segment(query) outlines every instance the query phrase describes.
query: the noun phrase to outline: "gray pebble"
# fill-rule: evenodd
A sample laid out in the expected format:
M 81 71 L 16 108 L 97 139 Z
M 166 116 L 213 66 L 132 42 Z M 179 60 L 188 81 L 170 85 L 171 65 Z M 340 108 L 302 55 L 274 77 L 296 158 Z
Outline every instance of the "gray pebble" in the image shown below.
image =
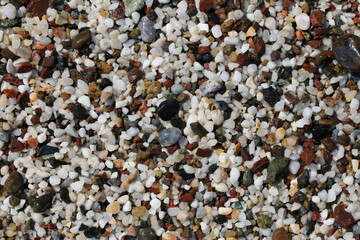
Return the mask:
M 125 15 L 128 17 L 130 17 L 133 12 L 138 11 L 145 7 L 145 1 L 143 0 L 126 0 L 124 1 L 125 5 Z
M 201 86 L 199 88 L 202 95 L 209 98 L 214 97 L 217 92 L 221 90 L 222 86 L 222 83 L 214 80 L 209 80 L 201 84 Z
M 196 214 L 196 218 L 200 219 L 206 216 L 206 209 L 204 207 L 201 207 L 197 208 Z
M 174 84 L 171 88 L 172 93 L 173 93 L 177 95 L 183 92 L 184 88 L 181 84 Z
M 9 131 L 0 131 L 0 141 L 7 142 L 9 142 L 10 138 L 10 134 Z
M 138 25 L 139 31 L 140 29 L 141 34 L 140 36 L 143 41 L 149 43 L 153 42 L 157 39 L 157 35 L 156 30 L 154 26 L 155 22 L 151 21 L 148 17 L 144 16 L 140 21 Z
M 158 140 L 161 145 L 166 147 L 169 146 L 170 146 L 178 142 L 180 139 L 182 135 L 182 133 L 180 129 L 176 128 L 167 128 L 169 129 L 164 129 L 160 134 Z

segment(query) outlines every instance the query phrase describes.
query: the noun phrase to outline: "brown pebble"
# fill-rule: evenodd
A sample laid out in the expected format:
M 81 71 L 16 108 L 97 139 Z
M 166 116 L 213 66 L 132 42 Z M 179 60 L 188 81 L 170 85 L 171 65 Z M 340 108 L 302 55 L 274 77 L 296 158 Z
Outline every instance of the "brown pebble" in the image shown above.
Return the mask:
M 322 43 L 322 40 L 310 40 L 312 41 L 308 41 L 308 43 L 311 47 L 316 48 L 317 48 L 322 45 L 323 41 Z
M 321 140 L 321 144 L 323 144 L 326 150 L 330 152 L 336 149 L 336 145 L 334 141 L 330 138 L 325 138 Z
M 41 21 L 42 16 L 46 14 L 47 10 L 49 7 L 49 1 L 47 0 L 31 0 L 28 4 L 26 8 L 26 10 L 27 12 L 32 14 L 34 17 L 36 16 L 40 18 Z
M 289 233 L 283 228 L 278 228 L 274 230 L 272 236 L 272 240 L 289 240 L 291 239 Z
M 23 63 L 22 63 L 19 68 L 16 69 L 16 73 L 26 73 L 32 70 L 32 64 L 27 62 Z
M 39 76 L 44 79 L 49 78 L 52 76 L 52 69 L 50 68 L 44 68 L 39 72 Z
M 41 66 L 45 68 L 49 68 L 53 66 L 55 62 L 55 56 L 51 55 L 52 56 L 46 57 L 44 58 L 41 64 Z
M 22 144 L 15 136 L 14 138 L 12 138 L 10 145 L 10 151 L 13 152 L 19 152 L 23 150 L 24 148 L 23 142 Z
M 262 56 L 265 52 L 265 44 L 264 40 L 260 38 L 260 40 L 259 38 L 256 42 L 255 40 L 254 48 L 254 52 L 260 56 Z
M 204 148 L 206 149 L 200 148 L 198 148 L 195 154 L 198 156 L 203 157 L 210 157 L 212 153 L 212 150 L 209 148 Z
M 340 226 L 344 228 L 348 228 L 355 224 L 355 220 L 352 215 L 348 212 L 340 205 L 339 205 L 335 207 L 334 212 L 334 216 L 335 220 Z
M 323 25 L 324 15 L 322 11 L 314 11 L 316 12 L 312 12 L 310 16 L 310 19 L 312 26 L 317 27 L 319 27 Z
M 199 10 L 202 11 L 207 11 L 211 9 L 212 7 L 212 0 L 200 0 L 199 5 Z
M 89 29 L 85 29 L 75 36 L 72 40 L 72 47 L 76 49 L 78 49 L 84 46 L 91 38 L 91 31 Z
M 316 157 L 313 151 L 309 148 L 305 148 L 300 155 L 300 157 L 304 164 L 308 165 L 309 164 L 313 161 Z
M 253 166 L 250 170 L 251 172 L 256 173 L 256 172 L 260 172 L 266 168 L 269 164 L 269 159 L 267 157 L 263 157 L 265 158 L 262 158 L 256 162 L 255 162 Z
M 276 61 L 280 59 L 280 54 L 281 56 L 280 51 L 274 51 L 272 52 L 271 52 L 270 56 L 272 61 Z
M 137 82 L 137 81 L 142 79 L 144 77 L 144 73 L 138 68 L 135 67 L 133 68 L 129 71 L 127 75 L 128 77 L 129 82 L 133 84 Z
M 244 54 L 238 54 L 237 57 L 236 62 L 241 66 L 239 67 L 245 66 L 250 64 L 250 59 L 248 55 Z

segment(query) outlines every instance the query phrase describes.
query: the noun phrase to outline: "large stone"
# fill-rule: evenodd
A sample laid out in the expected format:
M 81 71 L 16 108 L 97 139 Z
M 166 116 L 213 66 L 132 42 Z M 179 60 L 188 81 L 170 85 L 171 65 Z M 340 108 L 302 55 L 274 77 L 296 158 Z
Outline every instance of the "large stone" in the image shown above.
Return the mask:
M 91 31 L 88 29 L 82 31 L 78 34 L 72 39 L 72 47 L 76 49 L 78 49 L 84 46 L 91 38 Z
M 145 7 L 145 1 L 143 0 L 126 0 L 124 1 L 125 5 L 125 15 L 128 17 L 130 17 L 133 12 L 138 11 Z
M 162 130 L 159 136 L 158 140 L 161 145 L 166 147 L 169 146 L 170 146 L 178 142 L 180 139 L 182 135 L 182 133 L 180 129 L 176 128 L 170 128 Z
M 360 37 L 357 36 L 353 34 L 347 34 L 340 37 L 336 40 L 334 41 L 332 49 L 335 57 L 341 65 L 347 69 L 352 72 L 359 73 L 360 71 Z
M 340 226 L 344 228 L 348 228 L 352 226 L 356 222 L 353 216 L 342 207 L 342 206 L 339 205 L 335 207 L 334 212 L 334 216 L 335 220 Z
M 279 183 L 282 179 L 284 177 L 285 177 L 288 171 L 288 166 L 290 162 L 290 159 L 288 158 L 282 157 L 278 157 L 271 161 L 267 170 L 268 170 L 267 180 L 270 184 L 274 185 Z
M 5 182 L 4 187 L 5 191 L 9 194 L 13 194 L 18 192 L 21 188 L 22 187 L 24 182 L 23 177 L 19 172 L 15 171 L 13 172 L 12 172 Z
M 144 16 L 140 21 L 138 25 L 139 31 L 140 29 L 141 34 L 140 36 L 143 41 L 147 43 L 151 43 L 157 40 L 157 33 L 155 27 L 154 28 L 155 22 L 151 21 L 148 17 Z

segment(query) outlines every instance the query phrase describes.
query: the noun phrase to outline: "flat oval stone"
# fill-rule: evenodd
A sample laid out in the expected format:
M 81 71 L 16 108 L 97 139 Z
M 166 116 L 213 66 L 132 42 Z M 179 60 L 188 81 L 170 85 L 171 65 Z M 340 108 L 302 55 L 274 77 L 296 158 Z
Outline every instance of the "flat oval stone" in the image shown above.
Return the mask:
M 84 46 L 91 38 L 91 31 L 89 29 L 85 29 L 87 30 L 82 31 L 72 39 L 72 47 L 76 49 L 78 49 Z
M 180 105 L 178 101 L 174 99 L 168 99 L 170 100 L 166 100 L 160 104 L 158 110 L 158 114 L 161 119 L 165 121 L 167 121 L 174 117 L 178 113 L 180 109 Z
M 5 182 L 4 187 L 5 191 L 9 194 L 13 194 L 18 192 L 23 185 L 23 177 L 19 172 L 15 171 L 13 172 L 12 172 Z
M 357 36 L 353 34 L 347 34 L 340 37 L 336 40 L 334 41 L 332 49 L 335 57 L 341 65 L 350 71 L 355 72 L 360 72 L 360 37 Z
M 170 146 L 178 142 L 180 139 L 182 135 L 182 133 L 180 129 L 176 128 L 170 128 L 162 130 L 159 136 L 158 140 L 161 145 L 166 147 L 169 146 Z
M 275 229 L 272 235 L 272 240 L 289 240 L 291 239 L 288 232 L 283 228 L 279 228 Z

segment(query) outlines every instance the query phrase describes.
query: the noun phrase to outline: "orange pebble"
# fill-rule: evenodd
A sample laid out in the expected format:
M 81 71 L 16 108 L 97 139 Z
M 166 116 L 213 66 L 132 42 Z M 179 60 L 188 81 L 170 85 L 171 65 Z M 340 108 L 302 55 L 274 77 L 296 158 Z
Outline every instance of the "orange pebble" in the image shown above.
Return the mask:
M 297 39 L 300 41 L 304 40 L 304 38 L 301 32 L 302 31 L 297 30 L 295 33 Z
M 284 18 L 285 17 L 288 15 L 288 11 L 286 10 L 282 10 L 281 14 Z

